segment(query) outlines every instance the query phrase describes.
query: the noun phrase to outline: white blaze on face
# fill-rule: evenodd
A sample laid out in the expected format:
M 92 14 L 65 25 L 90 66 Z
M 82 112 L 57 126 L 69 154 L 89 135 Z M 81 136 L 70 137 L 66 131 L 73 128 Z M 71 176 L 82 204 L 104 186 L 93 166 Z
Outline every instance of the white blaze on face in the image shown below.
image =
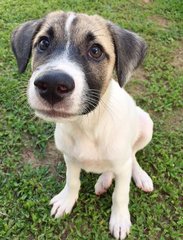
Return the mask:
M 65 52 L 67 55 L 69 47 L 70 43 L 70 32 L 71 26 L 73 21 L 76 17 L 74 13 L 70 13 L 69 16 L 66 21 L 65 26 L 65 34 L 67 38 L 66 50 Z

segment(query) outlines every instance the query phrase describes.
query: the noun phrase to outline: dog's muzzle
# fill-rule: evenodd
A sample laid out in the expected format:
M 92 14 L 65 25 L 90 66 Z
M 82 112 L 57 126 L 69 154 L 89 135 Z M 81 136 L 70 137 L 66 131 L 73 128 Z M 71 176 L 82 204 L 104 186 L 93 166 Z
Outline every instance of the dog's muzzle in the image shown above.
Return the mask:
M 59 70 L 54 70 L 50 71 L 47 71 L 42 74 L 38 75 L 39 76 L 35 79 L 34 83 L 36 90 L 40 96 L 50 104 L 53 105 L 56 103 L 61 101 L 66 97 L 71 94 L 75 87 L 75 84 L 73 78 L 64 72 Z

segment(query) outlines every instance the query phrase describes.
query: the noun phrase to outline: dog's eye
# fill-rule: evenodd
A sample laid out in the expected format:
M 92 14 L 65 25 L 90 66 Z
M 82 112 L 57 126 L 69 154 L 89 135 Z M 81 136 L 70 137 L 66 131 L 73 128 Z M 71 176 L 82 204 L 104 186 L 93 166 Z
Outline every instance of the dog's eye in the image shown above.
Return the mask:
M 93 46 L 89 49 L 88 54 L 91 58 L 98 60 L 103 56 L 103 52 L 100 46 L 96 44 L 93 44 L 95 45 L 91 45 Z
M 49 39 L 46 37 L 45 37 L 41 39 L 38 44 L 38 48 L 40 51 L 44 51 L 49 47 L 50 43 Z

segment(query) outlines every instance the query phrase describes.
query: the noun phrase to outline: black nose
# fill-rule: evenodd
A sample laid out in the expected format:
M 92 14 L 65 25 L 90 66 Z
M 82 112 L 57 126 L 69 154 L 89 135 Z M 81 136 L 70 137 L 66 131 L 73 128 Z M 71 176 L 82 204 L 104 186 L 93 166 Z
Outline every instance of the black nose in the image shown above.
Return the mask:
M 55 71 L 48 71 L 43 74 L 42 74 L 35 80 L 34 84 L 40 95 L 43 98 L 48 102 L 51 104 L 54 104 L 64 99 L 64 97 L 68 96 L 74 89 L 75 86 L 74 81 L 71 76 L 63 72 L 58 70 L 53 70 Z

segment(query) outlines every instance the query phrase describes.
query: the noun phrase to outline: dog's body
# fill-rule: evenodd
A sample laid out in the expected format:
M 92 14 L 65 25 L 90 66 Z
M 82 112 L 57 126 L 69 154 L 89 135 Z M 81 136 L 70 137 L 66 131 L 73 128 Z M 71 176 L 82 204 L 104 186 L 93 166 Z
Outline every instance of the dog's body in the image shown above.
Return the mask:
M 32 63 L 33 73 L 29 83 L 28 94 L 29 103 L 39 117 L 56 123 L 55 142 L 58 149 L 64 153 L 64 157 L 67 167 L 66 184 L 63 190 L 51 200 L 52 207 L 51 214 L 59 217 L 71 211 L 78 197 L 80 183 L 79 179 L 81 168 L 88 172 L 102 173 L 95 186 L 95 191 L 97 195 L 104 193 L 115 178 L 115 185 L 110 223 L 110 230 L 116 239 L 124 239 L 129 232 L 131 223 L 128 209 L 130 180 L 132 175 L 137 186 L 145 191 L 153 191 L 152 179 L 141 168 L 136 160 L 135 155 L 137 151 L 143 148 L 148 144 L 152 137 L 153 124 L 148 114 L 138 107 L 134 101 L 124 89 L 120 88 L 129 77 L 131 72 L 139 65 L 145 54 L 145 43 L 137 35 L 126 30 L 121 29 L 97 16 L 91 16 L 80 14 L 57 12 L 49 14 L 44 20 L 31 21 L 23 25 L 14 32 L 12 44 L 20 71 L 24 71 L 31 53 L 33 57 Z M 119 83 L 110 78 L 115 64 Z

